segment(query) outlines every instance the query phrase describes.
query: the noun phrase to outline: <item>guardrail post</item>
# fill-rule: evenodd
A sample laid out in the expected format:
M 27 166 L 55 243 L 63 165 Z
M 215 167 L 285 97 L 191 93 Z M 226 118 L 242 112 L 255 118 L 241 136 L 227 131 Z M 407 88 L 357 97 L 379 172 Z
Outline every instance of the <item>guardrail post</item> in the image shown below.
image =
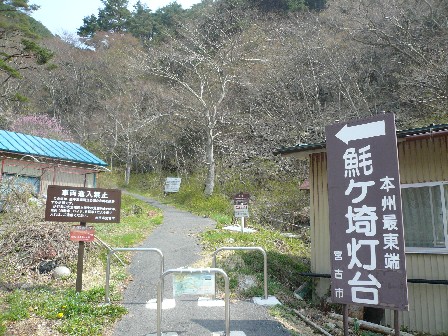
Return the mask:
M 155 252 L 159 254 L 160 258 L 160 266 L 159 275 L 163 274 L 164 270 L 164 256 L 162 252 L 158 249 L 156 248 L 113 248 L 111 249 L 110 249 L 107 256 L 106 275 L 105 296 L 105 301 L 106 303 L 110 303 L 109 293 L 110 289 L 109 290 L 110 276 L 110 256 L 116 252 L 121 251 L 142 251 Z

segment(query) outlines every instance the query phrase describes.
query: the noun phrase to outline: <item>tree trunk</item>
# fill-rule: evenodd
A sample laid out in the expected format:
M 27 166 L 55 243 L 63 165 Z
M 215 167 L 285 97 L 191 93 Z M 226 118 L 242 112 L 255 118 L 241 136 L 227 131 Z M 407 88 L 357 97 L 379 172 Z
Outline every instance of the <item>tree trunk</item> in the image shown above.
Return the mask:
M 125 184 L 126 186 L 129 185 L 130 176 L 131 172 L 131 162 L 127 160 L 126 164 L 125 175 Z
M 209 129 L 207 133 L 206 153 L 207 175 L 205 182 L 205 187 L 204 194 L 207 196 L 211 196 L 214 190 L 215 176 L 215 167 L 214 150 L 213 129 Z
M 131 147 L 128 143 L 127 150 L 126 164 L 125 173 L 125 184 L 126 186 L 129 185 L 131 171 L 132 163 L 132 158 Z

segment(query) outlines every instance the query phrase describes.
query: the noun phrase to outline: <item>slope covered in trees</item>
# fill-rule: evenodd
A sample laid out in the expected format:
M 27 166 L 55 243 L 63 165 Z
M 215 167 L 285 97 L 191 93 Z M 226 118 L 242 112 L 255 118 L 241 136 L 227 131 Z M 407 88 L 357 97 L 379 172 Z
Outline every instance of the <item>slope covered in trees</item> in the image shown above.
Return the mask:
M 398 128 L 402 128 L 447 122 L 448 72 L 447 46 L 448 32 L 448 4 L 445 0 L 376 1 L 360 0 L 355 7 L 349 0 L 301 0 L 287 1 L 241 0 L 204 0 L 187 11 L 174 3 L 153 13 L 140 2 L 130 11 L 125 0 L 104 0 L 104 8 L 86 18 L 79 32 L 95 50 L 79 49 L 56 38 L 48 38 L 44 45 L 54 53 L 53 66 L 26 72 L 26 80 L 13 82 L 30 100 L 9 104 L 1 103 L 7 128 L 16 115 L 43 114 L 58 118 L 80 142 L 96 152 L 113 166 L 126 168 L 127 173 L 153 171 L 175 174 L 203 173 L 206 194 L 213 193 L 216 183 L 236 179 L 260 186 L 273 179 L 283 180 L 304 177 L 303 163 L 272 157 L 272 151 L 280 146 L 321 141 L 324 136 L 324 126 L 338 120 L 363 117 L 387 111 L 395 112 Z

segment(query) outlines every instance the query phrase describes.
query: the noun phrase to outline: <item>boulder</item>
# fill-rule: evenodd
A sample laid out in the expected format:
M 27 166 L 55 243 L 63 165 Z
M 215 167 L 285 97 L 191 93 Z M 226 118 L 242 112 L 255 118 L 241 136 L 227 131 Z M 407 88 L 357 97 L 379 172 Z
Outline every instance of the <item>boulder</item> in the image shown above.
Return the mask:
M 53 271 L 53 277 L 57 279 L 66 278 L 66 277 L 70 276 L 71 272 L 70 269 L 65 266 L 57 266 Z
M 57 267 L 56 262 L 52 260 L 44 260 L 39 263 L 38 268 L 39 273 L 42 274 L 49 273 Z

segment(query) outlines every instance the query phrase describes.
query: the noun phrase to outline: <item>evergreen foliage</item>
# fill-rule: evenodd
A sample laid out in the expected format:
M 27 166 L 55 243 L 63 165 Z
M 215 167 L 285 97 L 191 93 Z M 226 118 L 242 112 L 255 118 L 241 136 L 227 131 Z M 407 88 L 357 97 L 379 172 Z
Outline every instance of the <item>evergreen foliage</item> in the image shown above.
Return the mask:
M 154 26 L 155 24 L 154 17 L 150 9 L 139 1 L 134 5 L 134 10 L 128 22 L 128 27 L 133 36 L 137 37 L 143 41 L 151 40 L 154 35 Z
M 21 70 L 32 67 L 26 61 L 31 58 L 35 60 L 37 64 L 41 65 L 46 63 L 53 57 L 53 53 L 49 50 L 42 46 L 37 42 L 40 38 L 53 36 L 42 24 L 41 24 L 26 14 L 37 8 L 35 6 L 29 5 L 28 0 L 18 0 L 6 1 L 2 0 L 0 3 L 0 41 L 2 48 L 0 51 L 0 81 L 1 85 L 6 85 L 7 80 L 21 78 Z M 0 97 L 4 95 L 0 94 Z
M 251 8 L 255 8 L 263 12 L 295 12 L 307 10 L 323 10 L 326 5 L 326 0 L 278 0 L 274 1 L 268 0 L 221 0 L 217 1 L 209 0 L 204 0 L 187 11 L 182 9 L 181 5 L 175 1 L 159 9 L 154 13 L 144 4 L 139 1 L 134 5 L 133 11 L 128 11 L 128 0 L 102 0 L 104 7 L 98 11 L 97 15 L 86 16 L 83 20 L 83 25 L 78 28 L 78 35 L 84 37 L 92 37 L 95 33 L 100 31 L 111 32 L 129 32 L 134 36 L 144 41 L 156 39 L 161 39 L 163 34 L 168 33 L 170 34 L 175 33 L 177 23 L 188 17 L 193 19 L 201 15 L 201 11 L 205 10 L 209 4 L 217 8 L 221 8 L 221 13 L 225 16 L 227 10 L 233 10 L 238 9 L 243 10 Z
M 159 9 L 154 13 L 145 5 L 139 1 L 135 4 L 132 12 L 127 9 L 128 5 L 128 0 L 102 0 L 104 7 L 98 11 L 97 15 L 92 14 L 83 19 L 83 24 L 78 30 L 78 35 L 84 37 L 91 37 L 97 32 L 128 32 L 143 41 L 148 41 L 153 39 L 165 32 L 171 32 L 175 31 L 176 22 L 184 12 L 180 4 L 175 1 L 166 6 Z

